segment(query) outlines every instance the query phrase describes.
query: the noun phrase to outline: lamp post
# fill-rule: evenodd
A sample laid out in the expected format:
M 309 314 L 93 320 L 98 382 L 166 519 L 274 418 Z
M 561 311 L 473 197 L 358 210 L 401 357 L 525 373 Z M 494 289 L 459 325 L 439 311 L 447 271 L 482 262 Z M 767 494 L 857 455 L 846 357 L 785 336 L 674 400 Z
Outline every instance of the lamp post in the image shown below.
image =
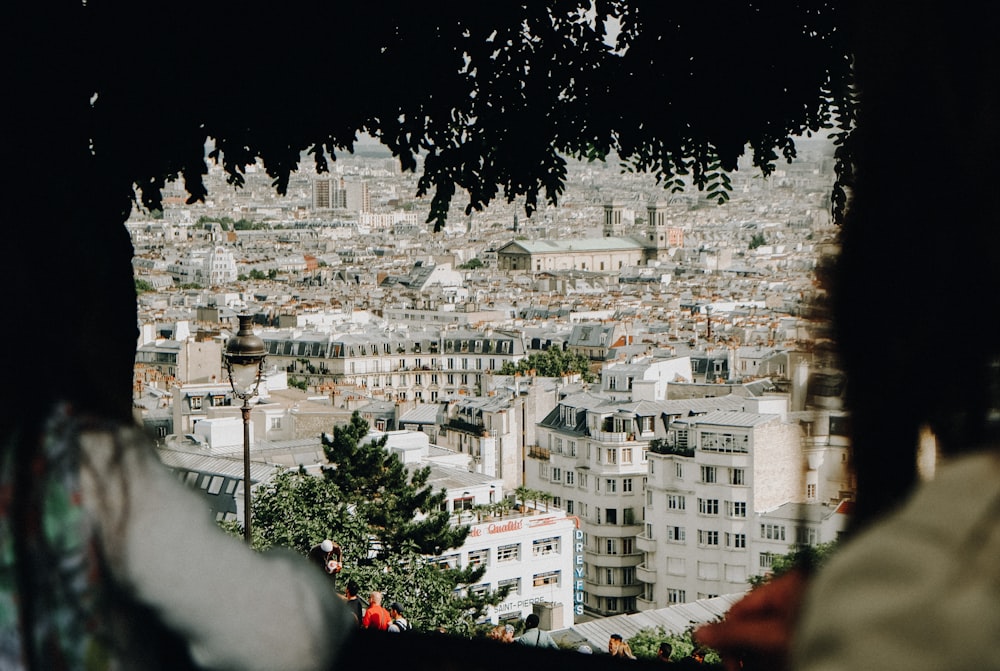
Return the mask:
M 241 409 L 243 422 L 244 446 L 244 516 L 245 540 L 247 544 L 251 545 L 251 510 L 250 441 L 250 412 L 249 399 L 257 395 L 266 353 L 265 345 L 260 337 L 254 334 L 251 315 L 239 315 L 239 332 L 230 338 L 226 346 L 225 363 L 232 390 L 235 396 L 243 401 Z

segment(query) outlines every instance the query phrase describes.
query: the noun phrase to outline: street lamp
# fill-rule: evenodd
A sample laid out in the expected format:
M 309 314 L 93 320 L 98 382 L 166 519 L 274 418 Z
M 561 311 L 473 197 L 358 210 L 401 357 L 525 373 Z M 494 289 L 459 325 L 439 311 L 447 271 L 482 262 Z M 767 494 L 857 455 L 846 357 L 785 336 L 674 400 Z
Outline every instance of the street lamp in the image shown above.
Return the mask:
M 239 332 L 230 338 L 226 346 L 225 363 L 233 394 L 244 402 L 241 407 L 244 433 L 244 520 L 246 544 L 251 545 L 251 520 L 250 431 L 249 426 L 250 412 L 249 399 L 257 395 L 266 353 L 264 342 L 260 337 L 254 334 L 251 315 L 239 315 Z

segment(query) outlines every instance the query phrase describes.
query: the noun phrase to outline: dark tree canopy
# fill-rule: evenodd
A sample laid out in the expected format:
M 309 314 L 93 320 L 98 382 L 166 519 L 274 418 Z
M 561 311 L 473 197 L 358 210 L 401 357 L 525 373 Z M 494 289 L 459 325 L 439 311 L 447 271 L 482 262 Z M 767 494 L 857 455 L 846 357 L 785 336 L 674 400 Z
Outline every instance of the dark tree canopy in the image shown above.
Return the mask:
M 793 136 L 834 126 L 849 130 L 853 119 L 847 22 L 837 5 L 784 0 L 765 3 L 729 2 L 712 6 L 644 0 L 465 3 L 264 3 L 180 2 L 160 7 L 109 0 L 90 0 L 66 13 L 73 21 L 56 56 L 86 135 L 77 137 L 78 151 L 91 139 L 96 163 L 126 190 L 135 182 L 142 204 L 157 210 L 164 181 L 181 177 L 193 201 L 204 198 L 205 139 L 215 141 L 211 159 L 223 164 L 232 184 L 242 184 L 244 167 L 260 159 L 281 193 L 305 151 L 323 172 L 339 152 L 351 151 L 360 132 L 375 136 L 394 152 L 405 169 L 416 169 L 416 155 L 424 157 L 419 191 L 434 196 L 430 216 L 440 226 L 459 190 L 468 193 L 466 210 L 479 209 L 496 198 L 524 198 L 529 214 L 541 200 L 555 202 L 563 189 L 566 156 L 601 158 L 618 155 L 628 167 L 656 173 L 667 189 L 694 185 L 725 198 L 726 175 L 749 144 L 755 164 L 768 173 L 779 156 L 794 156 Z M 136 28 L 131 39 L 122 34 L 123 16 Z

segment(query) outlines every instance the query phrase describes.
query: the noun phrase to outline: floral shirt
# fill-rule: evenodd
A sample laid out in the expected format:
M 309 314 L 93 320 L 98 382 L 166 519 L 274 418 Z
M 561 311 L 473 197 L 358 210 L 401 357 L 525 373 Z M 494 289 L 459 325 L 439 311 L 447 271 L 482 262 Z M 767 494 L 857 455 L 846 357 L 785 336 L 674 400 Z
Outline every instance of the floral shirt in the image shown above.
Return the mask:
M 34 616 L 29 631 L 24 631 L 20 615 L 16 555 L 14 541 L 13 505 L 14 449 L 9 443 L 0 455 L 0 671 L 25 669 L 23 637 L 30 637 L 39 666 L 54 671 L 65 669 L 101 671 L 112 667 L 100 635 L 101 566 L 92 530 L 92 523 L 81 502 L 79 437 L 81 421 L 74 417 L 67 406 L 61 406 L 48 418 L 32 465 L 34 487 L 20 489 L 21 495 L 31 497 L 23 549 L 28 566 Z

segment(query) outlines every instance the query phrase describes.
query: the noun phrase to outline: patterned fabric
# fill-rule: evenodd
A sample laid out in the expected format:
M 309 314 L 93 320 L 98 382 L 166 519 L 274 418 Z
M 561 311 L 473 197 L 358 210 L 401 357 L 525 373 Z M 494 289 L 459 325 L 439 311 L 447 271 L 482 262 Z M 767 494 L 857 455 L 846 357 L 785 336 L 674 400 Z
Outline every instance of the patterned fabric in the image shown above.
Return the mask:
M 82 506 L 80 484 L 80 421 L 73 417 L 67 406 L 61 406 L 49 417 L 32 464 L 33 486 L 20 488 L 19 495 L 31 497 L 24 544 L 25 561 L 30 568 L 29 581 L 34 614 L 29 631 L 23 631 L 20 615 L 12 507 L 15 450 L 8 444 L 0 455 L 0 671 L 26 669 L 22 636 L 30 636 L 40 666 L 53 671 L 74 670 L 101 671 L 112 668 L 100 636 L 101 568 L 93 538 L 91 520 Z

